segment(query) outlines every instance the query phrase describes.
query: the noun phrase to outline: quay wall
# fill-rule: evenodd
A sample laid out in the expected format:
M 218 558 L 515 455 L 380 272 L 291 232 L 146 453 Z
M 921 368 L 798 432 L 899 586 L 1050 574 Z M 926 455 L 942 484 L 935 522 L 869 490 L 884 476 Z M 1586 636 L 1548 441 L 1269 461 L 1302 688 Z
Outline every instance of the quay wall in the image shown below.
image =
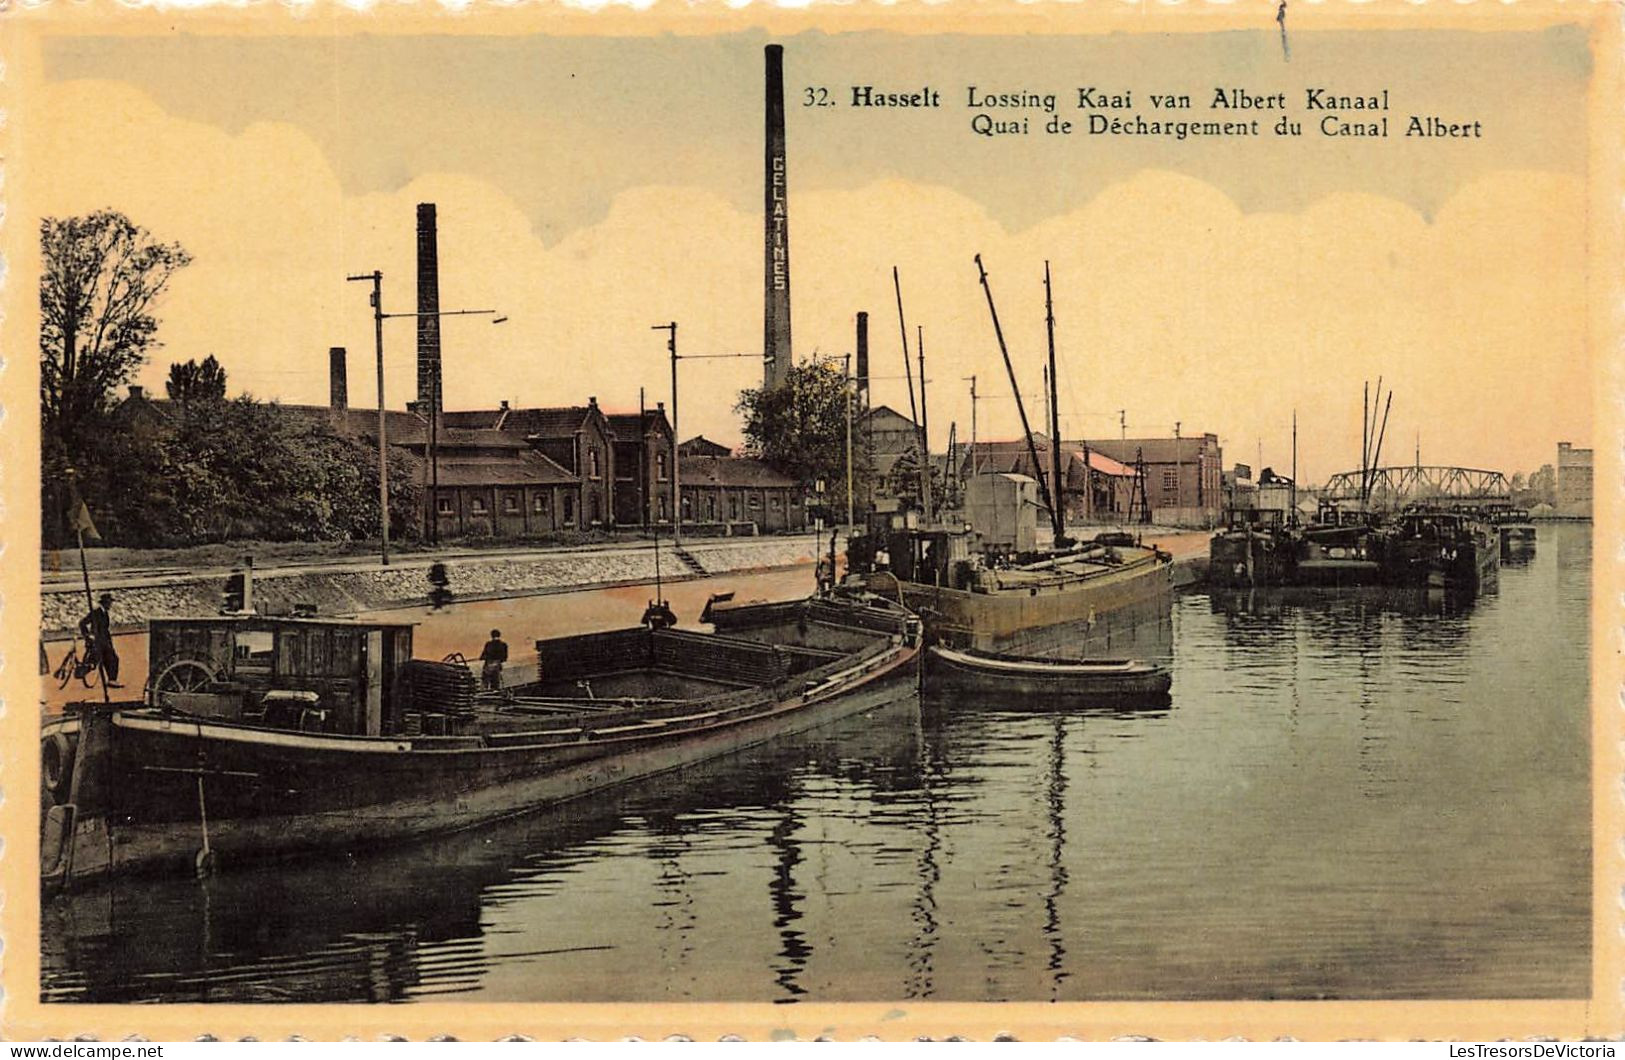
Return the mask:
M 655 581 L 655 557 L 653 548 L 621 548 L 519 554 L 488 554 L 443 559 L 455 599 L 470 600 L 532 595 Z M 257 609 L 286 612 L 296 604 L 310 604 L 326 615 L 425 604 L 430 587 L 426 577 L 431 558 L 418 558 L 389 568 L 353 565 L 331 568 L 256 569 L 253 590 Z M 693 544 L 675 553 L 669 543 L 661 548 L 661 577 L 673 581 L 744 571 L 774 569 L 814 563 L 817 538 L 807 535 Z M 181 574 L 107 586 L 114 596 L 115 627 L 119 632 L 145 628 L 150 617 L 214 614 L 220 607 L 225 578 L 219 572 L 199 575 Z M 41 633 L 49 640 L 72 634 L 86 609 L 83 586 L 48 586 L 41 594 Z M 103 589 L 100 577 L 92 584 L 98 595 Z

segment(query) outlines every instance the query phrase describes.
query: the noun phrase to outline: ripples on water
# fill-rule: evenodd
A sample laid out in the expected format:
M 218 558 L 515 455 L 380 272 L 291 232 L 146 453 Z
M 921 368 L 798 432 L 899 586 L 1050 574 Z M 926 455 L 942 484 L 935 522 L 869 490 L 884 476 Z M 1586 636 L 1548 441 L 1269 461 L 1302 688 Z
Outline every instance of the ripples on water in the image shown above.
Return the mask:
M 53 902 L 44 910 L 44 996 L 49 1000 L 375 1001 L 438 998 L 527 1001 L 1429 997 L 1583 997 L 1589 990 L 1590 801 L 1587 693 L 1590 526 L 1543 526 L 1535 557 L 1503 568 L 1496 590 L 1466 604 L 1379 595 L 1185 594 L 1165 612 L 1128 616 L 1037 645 L 1053 653 L 1158 656 L 1176 672 L 1171 703 L 1151 711 L 1038 714 L 1022 703 L 901 703 L 831 729 L 553 812 L 379 855 L 231 874 L 209 881 L 121 883 Z

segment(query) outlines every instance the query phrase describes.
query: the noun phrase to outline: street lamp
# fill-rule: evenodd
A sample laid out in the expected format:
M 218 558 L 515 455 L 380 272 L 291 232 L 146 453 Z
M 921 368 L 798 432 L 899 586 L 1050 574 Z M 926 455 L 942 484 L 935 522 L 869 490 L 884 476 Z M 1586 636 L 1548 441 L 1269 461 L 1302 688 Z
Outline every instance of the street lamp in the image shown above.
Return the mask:
M 383 313 L 381 302 L 381 270 L 346 276 L 347 282 L 371 282 L 370 302 L 374 314 L 378 415 L 379 491 L 381 542 L 381 565 L 389 565 L 389 525 L 386 410 L 384 380 L 383 323 L 384 319 L 408 317 L 412 319 L 460 315 L 496 315 L 496 310 L 462 310 L 402 313 Z M 438 373 L 436 373 L 432 426 L 438 423 L 439 411 Z M 506 316 L 496 319 L 495 324 L 506 320 Z

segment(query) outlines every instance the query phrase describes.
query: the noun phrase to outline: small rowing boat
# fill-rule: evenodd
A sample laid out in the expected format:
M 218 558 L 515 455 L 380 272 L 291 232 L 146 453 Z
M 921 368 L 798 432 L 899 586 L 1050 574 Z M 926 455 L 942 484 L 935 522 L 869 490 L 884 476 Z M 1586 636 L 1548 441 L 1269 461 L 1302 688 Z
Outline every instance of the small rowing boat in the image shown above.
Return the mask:
M 952 649 L 938 645 L 930 647 L 927 664 L 927 681 L 936 688 L 1011 696 L 1037 695 L 1066 698 L 1143 698 L 1167 696 L 1173 678 L 1167 668 L 1143 661 L 1123 659 L 1072 661 L 982 651 Z

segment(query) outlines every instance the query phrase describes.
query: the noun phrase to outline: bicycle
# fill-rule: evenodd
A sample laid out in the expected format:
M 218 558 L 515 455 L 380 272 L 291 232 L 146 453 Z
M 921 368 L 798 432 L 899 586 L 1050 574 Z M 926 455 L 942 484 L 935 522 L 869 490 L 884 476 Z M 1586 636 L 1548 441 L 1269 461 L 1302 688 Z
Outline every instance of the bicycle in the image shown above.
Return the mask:
M 96 671 L 96 663 L 88 648 L 86 657 L 81 658 L 78 653 L 78 644 L 76 640 L 71 643 L 69 651 L 52 675 L 58 682 L 59 689 L 67 687 L 73 679 L 78 678 L 87 689 L 93 687 L 91 677 Z

